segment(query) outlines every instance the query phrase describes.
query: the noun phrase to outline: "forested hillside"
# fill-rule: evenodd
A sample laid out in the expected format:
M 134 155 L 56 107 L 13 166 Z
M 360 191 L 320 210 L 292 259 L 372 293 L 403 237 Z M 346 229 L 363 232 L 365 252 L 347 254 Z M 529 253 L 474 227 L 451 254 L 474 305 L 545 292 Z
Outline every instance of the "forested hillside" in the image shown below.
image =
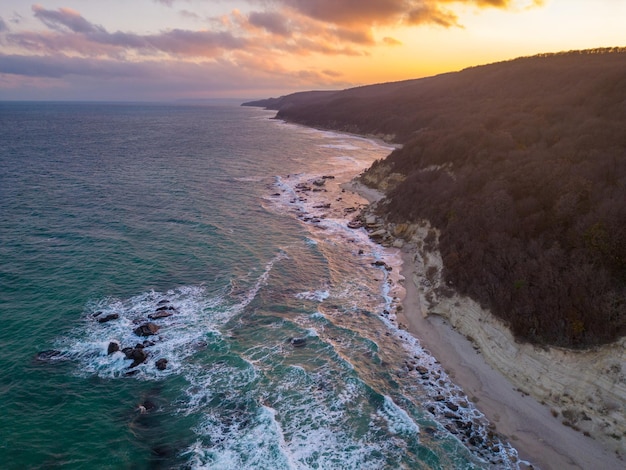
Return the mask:
M 424 79 L 363 87 L 343 91 L 293 95 L 270 102 L 255 102 L 278 109 L 278 117 L 307 125 L 384 136 L 405 144 L 383 161 L 378 161 L 364 176 L 364 181 L 388 188 L 382 209 L 391 221 L 415 221 L 426 218 L 441 231 L 440 243 L 446 282 L 460 292 L 469 295 L 504 320 L 519 339 L 535 343 L 579 348 L 610 342 L 626 334 L 626 48 L 572 52 L 523 58 Z

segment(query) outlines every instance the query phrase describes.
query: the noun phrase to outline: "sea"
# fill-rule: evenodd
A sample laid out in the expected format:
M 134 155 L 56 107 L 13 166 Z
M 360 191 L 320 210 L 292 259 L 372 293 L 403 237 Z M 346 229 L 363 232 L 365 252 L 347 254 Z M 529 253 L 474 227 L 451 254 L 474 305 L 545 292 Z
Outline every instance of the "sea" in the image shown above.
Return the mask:
M 518 468 L 517 450 L 494 433 L 492 426 L 419 341 L 400 326 L 396 318 L 402 287 L 400 250 L 373 244 L 364 228 L 347 227 L 367 202 L 345 186 L 372 163 L 393 151 L 387 144 L 362 137 L 301 127 L 274 119 L 274 112 L 231 104 L 158 104 L 1 102 L 0 113 L 0 467 L 6 469 L 446 469 Z

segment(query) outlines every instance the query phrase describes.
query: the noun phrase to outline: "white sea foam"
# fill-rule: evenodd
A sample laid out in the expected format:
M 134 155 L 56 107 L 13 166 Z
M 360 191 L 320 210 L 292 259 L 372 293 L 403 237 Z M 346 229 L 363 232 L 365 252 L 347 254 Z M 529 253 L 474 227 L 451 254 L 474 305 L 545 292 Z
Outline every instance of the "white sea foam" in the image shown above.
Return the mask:
M 196 431 L 214 444 L 210 446 L 203 445 L 201 441 L 196 442 L 186 453 L 191 456 L 192 469 L 241 469 L 245 468 L 286 469 L 299 468 L 289 452 L 285 443 L 280 425 L 275 418 L 276 412 L 272 408 L 261 406 L 255 416 L 253 425 L 248 425 L 235 419 L 226 425 L 222 423 L 216 423 L 214 417 L 209 417 Z
M 313 301 L 322 302 L 328 298 L 330 294 L 328 290 L 318 290 L 316 291 L 306 291 L 295 294 L 295 297 L 299 299 L 309 300 Z
M 87 306 L 83 324 L 66 337 L 59 340 L 57 345 L 64 354 L 78 361 L 80 374 L 94 374 L 104 377 L 123 377 L 130 371 L 135 378 L 155 380 L 180 372 L 186 359 L 210 344 L 217 344 L 221 342 L 220 328 L 232 318 L 244 310 L 268 281 L 269 275 L 275 263 L 288 257 L 282 250 L 264 266 L 264 270 L 249 289 L 239 294 L 238 302 L 233 304 L 230 296 L 225 293 L 209 294 L 203 287 L 185 286 L 165 292 L 150 291 L 125 300 L 106 298 L 92 303 Z M 147 340 L 144 350 L 148 355 L 148 360 L 129 370 L 132 360 L 126 358 L 122 352 L 107 354 L 110 342 L 118 343 L 120 348 L 132 347 Z M 148 321 L 159 326 L 157 334 L 147 337 L 141 337 L 134 333 L 134 329 Z M 149 315 L 154 314 L 162 305 L 173 308 L 169 317 L 150 320 Z M 167 367 L 163 370 L 156 368 L 156 361 L 160 359 L 167 359 Z M 118 318 L 102 323 L 97 320 L 116 313 Z
M 420 431 L 418 424 L 401 408 L 388 396 L 384 396 L 384 403 L 383 408 L 379 411 L 379 415 L 383 417 L 387 423 L 388 429 L 393 433 L 399 435 L 418 435 Z
M 339 143 L 335 144 L 320 144 L 319 147 L 326 148 L 341 150 L 360 150 L 360 147 L 346 143 Z

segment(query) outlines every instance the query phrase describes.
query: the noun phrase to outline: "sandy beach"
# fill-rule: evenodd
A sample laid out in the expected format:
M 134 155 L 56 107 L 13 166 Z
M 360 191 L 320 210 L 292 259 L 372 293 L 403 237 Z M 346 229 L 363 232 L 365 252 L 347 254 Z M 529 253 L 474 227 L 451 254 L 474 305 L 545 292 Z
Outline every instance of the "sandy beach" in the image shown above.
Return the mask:
M 626 463 L 601 443 L 567 426 L 553 416 L 549 407 L 540 403 L 532 397 L 519 391 L 507 378 L 488 364 L 472 342 L 457 331 L 442 317 L 435 315 L 426 315 L 422 312 L 418 288 L 412 280 L 415 272 L 412 254 L 405 249 L 403 253 L 402 275 L 405 281 L 402 301 L 403 309 L 398 314 L 398 319 L 440 363 L 454 381 L 495 426 L 497 432 L 504 436 L 518 450 L 520 459 L 531 464 L 522 464 L 520 468 L 537 468 L 545 470 L 578 469 L 623 469 Z M 353 182 L 346 187 L 372 202 L 383 197 L 380 192 Z

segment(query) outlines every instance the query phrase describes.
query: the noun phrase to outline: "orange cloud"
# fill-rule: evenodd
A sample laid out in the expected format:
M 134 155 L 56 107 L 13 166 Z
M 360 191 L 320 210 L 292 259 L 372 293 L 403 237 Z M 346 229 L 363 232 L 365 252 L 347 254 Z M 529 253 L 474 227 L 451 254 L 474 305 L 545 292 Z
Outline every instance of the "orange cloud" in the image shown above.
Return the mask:
M 503 9 L 516 8 L 521 5 L 530 6 L 541 6 L 545 0 L 383 0 L 274 0 L 273 4 L 277 4 L 314 19 L 339 25 L 348 25 L 366 28 L 383 25 L 394 25 L 407 24 L 412 25 L 430 23 L 447 27 L 458 25 L 457 16 L 446 7 L 454 4 L 459 5 L 473 6 L 481 8 L 493 7 Z

